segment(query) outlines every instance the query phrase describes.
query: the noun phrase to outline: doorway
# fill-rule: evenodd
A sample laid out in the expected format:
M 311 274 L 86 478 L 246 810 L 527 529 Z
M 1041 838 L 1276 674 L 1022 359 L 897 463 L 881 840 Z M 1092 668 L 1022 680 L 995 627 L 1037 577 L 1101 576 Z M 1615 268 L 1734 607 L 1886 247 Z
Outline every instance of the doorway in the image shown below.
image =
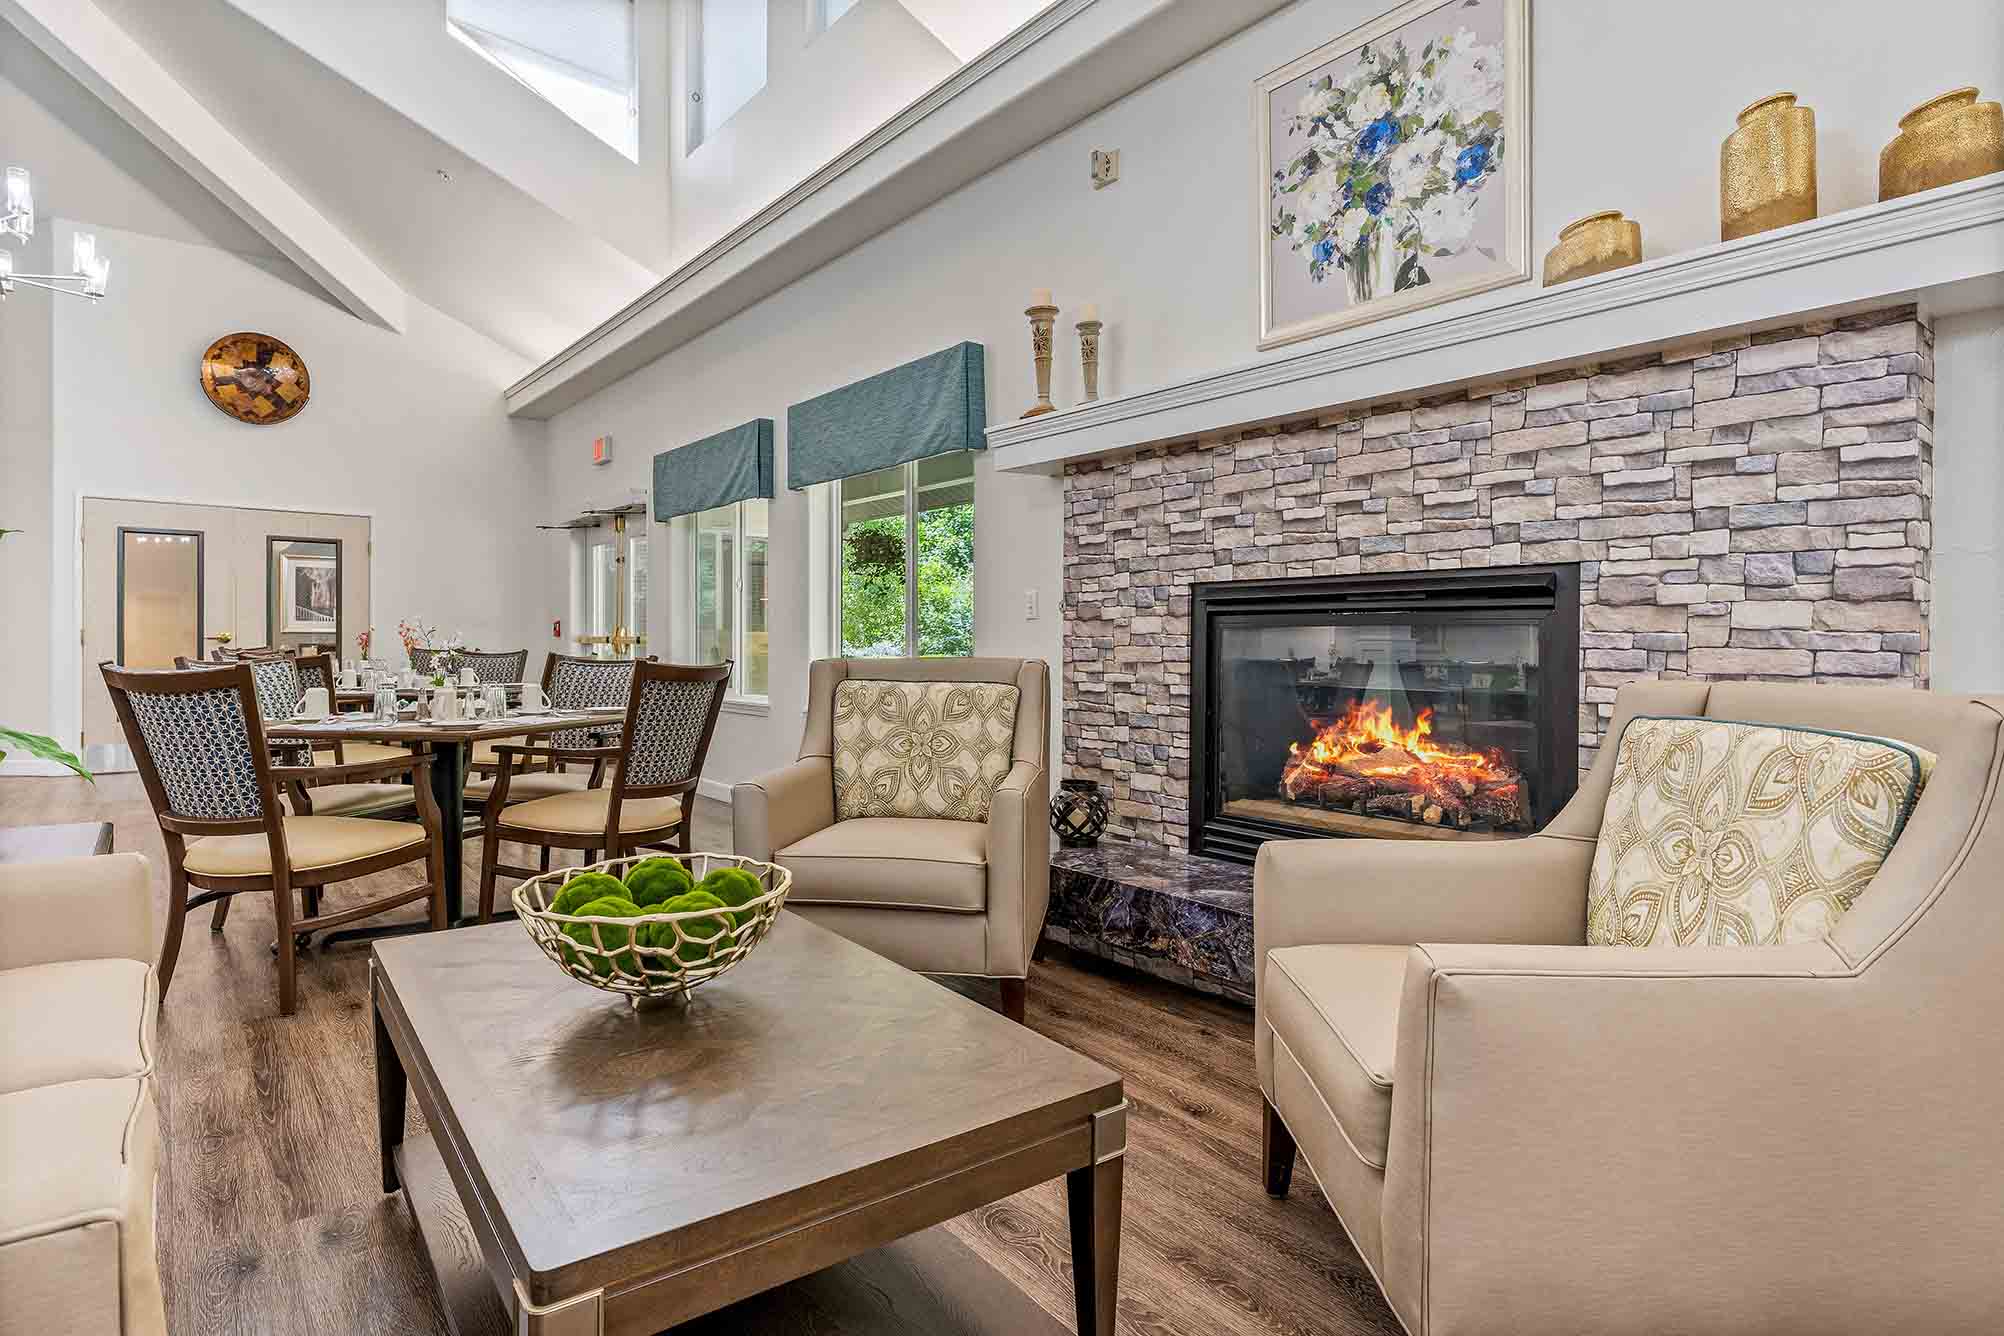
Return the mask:
M 356 657 L 355 636 L 370 626 L 370 519 L 363 516 L 87 497 L 82 500 L 81 539 L 83 642 L 83 745 L 95 769 L 132 769 L 131 755 L 96 665 L 109 659 L 130 668 L 172 668 L 176 657 L 206 659 L 216 647 L 330 648 L 341 656 Z

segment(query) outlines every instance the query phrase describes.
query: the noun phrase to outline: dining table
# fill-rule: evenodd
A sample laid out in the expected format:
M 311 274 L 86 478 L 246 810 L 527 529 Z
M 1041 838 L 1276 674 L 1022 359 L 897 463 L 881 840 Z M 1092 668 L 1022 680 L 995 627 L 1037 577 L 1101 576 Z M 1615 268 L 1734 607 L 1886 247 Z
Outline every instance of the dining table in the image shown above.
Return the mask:
M 447 922 L 457 926 L 463 919 L 463 860 L 466 814 L 465 785 L 474 748 L 480 742 L 532 739 L 583 727 L 616 734 L 624 724 L 625 708 L 615 708 L 521 712 L 485 719 L 422 720 L 414 718 L 379 720 L 368 714 L 334 714 L 316 719 L 276 719 L 266 722 L 266 738 L 274 743 L 377 742 L 425 748 L 434 756 L 429 780 L 440 812 Z M 410 930 L 409 924 L 332 933 L 324 941 Z

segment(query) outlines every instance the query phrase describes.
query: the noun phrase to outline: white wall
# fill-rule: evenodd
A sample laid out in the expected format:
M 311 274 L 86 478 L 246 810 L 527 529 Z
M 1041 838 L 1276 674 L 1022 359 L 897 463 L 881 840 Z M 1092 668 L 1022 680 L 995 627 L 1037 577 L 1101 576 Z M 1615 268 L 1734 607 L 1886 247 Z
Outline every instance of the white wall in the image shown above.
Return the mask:
M 1948 691 L 2004 691 L 2004 310 L 1993 309 L 1944 318 L 1934 323 L 1937 407 L 1934 429 L 1935 489 L 1933 508 L 1933 604 L 1930 664 L 1932 685 Z
M 786 405 L 966 338 L 987 345 L 990 422 L 1013 419 L 1033 398 L 1023 310 L 1032 286 L 1050 286 L 1063 309 L 1055 398 L 1066 405 L 1079 397 L 1070 311 L 1094 300 L 1106 322 L 1101 394 L 1118 394 L 1256 360 L 1256 242 L 1259 218 L 1249 93 L 1255 78 L 1383 10 L 1382 0 L 1306 0 L 1260 23 L 556 418 L 549 433 L 551 502 L 568 506 L 596 482 L 586 459 L 590 438 L 610 430 L 623 442 L 617 470 L 626 485 L 647 485 L 650 455 L 758 415 L 779 420 L 782 481 Z M 1534 257 L 1569 219 L 1617 205 L 1641 220 L 1651 256 L 1717 241 L 1717 148 L 1743 104 L 1788 87 L 1818 111 L 1825 213 L 1873 199 L 1877 152 L 1907 108 L 1956 83 L 2004 87 L 2004 8 L 1985 0 L 1938 0 L 1924 24 L 1886 23 L 1884 6 L 1864 0 L 1830 0 L 1807 22 L 1800 7 L 1702 0 L 1675 6 L 1606 5 L 1602 0 L 1537 0 L 1534 19 Z M 1032 654 L 1060 662 L 1061 492 L 1057 479 L 996 474 L 984 458 L 977 469 L 977 645 L 981 653 Z M 809 502 L 783 491 L 773 509 L 773 709 L 767 718 L 728 717 L 721 723 L 708 774 L 729 782 L 790 758 L 797 743 L 809 653 Z M 1100 193 L 1089 188 L 1088 150 L 1120 148 L 1122 180 Z M 1967 447 L 1943 436 L 1936 447 L 1938 491 L 1953 486 Z M 656 543 L 656 588 L 667 587 L 671 543 Z M 655 646 L 673 645 L 662 609 L 649 630 Z M 1023 619 L 1022 593 L 1037 588 L 1043 616 Z
M 381 643 L 393 647 L 398 618 L 415 615 L 492 649 L 528 645 L 534 663 L 551 644 L 535 590 L 562 549 L 560 537 L 538 533 L 542 427 L 505 418 L 500 391 L 522 368 L 519 358 L 417 302 L 403 337 L 369 326 L 224 251 L 94 225 L 101 251 L 116 256 L 111 296 L 98 305 L 67 299 L 55 306 L 51 344 L 52 395 L 50 556 L 52 721 L 60 737 L 75 735 L 82 665 L 78 643 L 75 530 L 78 497 L 89 495 L 364 514 L 372 516 L 372 618 Z M 209 404 L 197 383 L 198 359 L 211 340 L 238 329 L 280 336 L 303 357 L 311 373 L 312 399 L 302 414 L 283 424 L 255 427 L 237 422 Z M 59 253 L 66 251 L 73 224 L 58 220 L 52 228 Z

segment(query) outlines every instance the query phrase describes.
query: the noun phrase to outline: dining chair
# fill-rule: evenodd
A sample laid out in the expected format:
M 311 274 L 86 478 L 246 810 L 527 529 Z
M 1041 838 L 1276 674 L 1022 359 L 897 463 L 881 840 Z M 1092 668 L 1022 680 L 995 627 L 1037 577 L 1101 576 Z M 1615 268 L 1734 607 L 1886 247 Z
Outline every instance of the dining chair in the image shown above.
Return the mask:
M 317 744 L 314 749 L 315 765 L 333 765 L 368 763 L 400 759 L 410 749 L 394 744 L 336 740 L 330 744 Z M 305 689 L 321 687 L 327 690 L 331 710 L 338 695 L 338 666 L 332 653 L 302 655 L 292 661 L 296 668 L 302 695 Z
M 429 785 L 430 755 L 411 751 L 396 760 L 327 768 L 273 765 L 258 704 L 254 664 L 172 671 L 100 667 L 160 826 L 169 872 L 169 917 L 159 965 L 159 992 L 163 999 L 171 983 L 188 909 L 253 891 L 273 894 L 279 969 L 279 1010 L 288 1016 L 296 1010 L 297 938 L 426 899 L 432 928 L 446 927 L 440 815 Z M 286 815 L 278 787 L 313 780 L 361 781 L 408 774 L 419 818 L 417 823 L 317 814 Z M 425 863 L 425 882 L 324 913 L 316 911 L 321 888 L 414 862 Z M 315 905 L 302 914 L 295 913 L 295 890 Z
M 595 658 L 552 653 L 547 656 L 541 680 L 542 693 L 550 710 L 570 710 L 626 708 L 630 697 L 635 664 L 644 660 Z M 562 762 L 540 769 L 517 764 L 513 793 L 525 800 L 598 785 L 599 766 L 593 766 L 589 783 L 581 774 L 567 773 Z M 485 803 L 494 786 L 493 776 L 500 764 L 496 748 L 512 739 L 475 743 L 465 790 L 468 799 Z M 560 730 L 545 737 L 544 745 L 564 752 L 601 747 L 605 730 L 597 727 Z
M 413 645 L 406 649 L 411 670 L 429 678 L 436 670 L 436 658 L 443 651 L 441 647 L 433 647 Z
M 522 683 L 526 667 L 527 649 L 502 652 L 471 650 L 463 651 L 460 656 L 461 667 L 474 671 L 476 682 L 481 685 L 503 684 L 510 685 Z
M 540 847 L 582 849 L 589 864 L 601 848 L 610 859 L 647 846 L 688 853 L 693 803 L 731 669 L 730 664 L 688 666 L 646 661 L 631 664 L 632 684 L 619 741 L 611 747 L 561 745 L 559 739 L 588 730 L 565 730 L 543 745 L 504 744 L 486 815 L 480 888 L 481 920 L 492 920 L 496 875 L 535 876 L 535 870 L 499 864 L 499 847 L 503 840 Z M 605 768 L 605 784 L 511 804 L 510 792 L 522 763 L 570 761 Z

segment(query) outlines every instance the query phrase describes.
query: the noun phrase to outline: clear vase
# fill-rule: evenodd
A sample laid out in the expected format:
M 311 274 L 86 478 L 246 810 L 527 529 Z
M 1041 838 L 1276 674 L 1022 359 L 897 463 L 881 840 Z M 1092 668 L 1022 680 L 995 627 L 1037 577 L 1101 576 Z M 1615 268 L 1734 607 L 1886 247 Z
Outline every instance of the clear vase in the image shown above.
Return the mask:
M 1344 270 L 1352 305 L 1358 305 L 1394 292 L 1401 252 L 1393 237 L 1381 231 L 1362 238 L 1347 258 Z

